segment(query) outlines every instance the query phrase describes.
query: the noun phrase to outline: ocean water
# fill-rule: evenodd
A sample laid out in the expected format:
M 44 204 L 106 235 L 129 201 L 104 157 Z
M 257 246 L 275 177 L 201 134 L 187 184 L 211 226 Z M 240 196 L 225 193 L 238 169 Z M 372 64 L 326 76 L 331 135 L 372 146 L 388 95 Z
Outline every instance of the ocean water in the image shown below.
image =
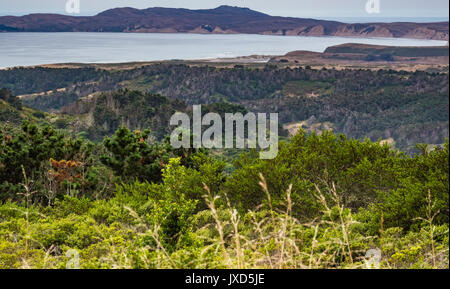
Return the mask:
M 245 34 L 225 35 L 138 33 L 86 33 L 0 33 L 0 68 L 43 64 L 76 62 L 77 63 L 111 63 L 182 59 L 190 60 L 255 55 L 282 55 L 293 50 L 304 50 L 322 52 L 329 46 L 347 43 L 356 43 L 403 46 L 429 46 L 446 45 L 445 41 L 420 40 L 412 39 L 374 38 L 320 37 L 282 36 L 252 35 Z

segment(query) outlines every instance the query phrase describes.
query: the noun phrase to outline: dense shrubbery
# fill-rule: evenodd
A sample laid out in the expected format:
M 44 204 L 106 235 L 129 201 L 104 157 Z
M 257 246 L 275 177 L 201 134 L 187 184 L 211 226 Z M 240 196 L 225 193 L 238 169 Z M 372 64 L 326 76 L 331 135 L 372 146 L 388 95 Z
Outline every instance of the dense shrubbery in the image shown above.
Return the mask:
M 58 196 L 66 194 L 77 194 L 86 195 L 88 191 L 95 189 L 95 185 L 98 181 L 97 171 L 92 167 L 94 161 L 92 156 L 93 144 L 86 142 L 81 139 L 73 139 L 66 136 L 61 132 L 49 126 L 40 127 L 25 121 L 20 129 L 6 126 L 0 129 L 0 200 L 8 199 L 17 200 L 22 199 L 23 189 L 28 181 L 33 184 L 33 190 L 38 191 L 31 197 L 35 203 L 51 202 Z
M 121 128 L 110 138 L 106 138 L 103 145 L 94 145 L 83 139 L 73 139 L 50 127 L 38 127 L 25 122 L 20 130 L 4 127 L 0 132 L 0 268 L 63 268 L 73 261 L 74 252 L 78 252 L 81 268 L 366 268 L 366 252 L 370 249 L 381 250 L 381 268 L 448 268 L 449 246 L 448 230 L 449 218 L 449 143 L 433 149 L 421 146 L 421 153 L 412 157 L 397 151 L 385 144 L 354 140 L 327 132 L 309 135 L 301 131 L 288 142 L 281 143 L 278 156 L 273 160 L 259 160 L 254 150 L 236 159 L 231 173 L 228 164 L 202 151 L 173 150 L 166 142 L 149 142 L 148 133 Z

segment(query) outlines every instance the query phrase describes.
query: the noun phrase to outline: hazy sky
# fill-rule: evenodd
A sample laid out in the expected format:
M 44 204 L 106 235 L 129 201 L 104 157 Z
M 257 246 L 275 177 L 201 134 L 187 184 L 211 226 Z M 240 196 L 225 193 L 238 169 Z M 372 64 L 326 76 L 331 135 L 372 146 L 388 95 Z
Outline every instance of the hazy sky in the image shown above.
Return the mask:
M 228 5 L 246 7 L 273 15 L 300 17 L 320 17 L 324 18 L 343 17 L 448 17 L 449 11 L 449 5 L 447 0 L 379 0 L 381 8 L 380 14 L 367 14 L 365 11 L 365 4 L 368 0 L 230 0 L 226 1 L 216 0 L 80 0 L 81 8 L 81 15 L 93 15 L 99 12 L 110 8 L 121 7 L 133 7 L 137 8 L 160 7 L 165 7 L 188 8 L 192 9 L 213 8 L 222 5 Z M 65 4 L 67 0 L 0 0 L 0 15 L 20 15 L 32 13 L 65 13 Z

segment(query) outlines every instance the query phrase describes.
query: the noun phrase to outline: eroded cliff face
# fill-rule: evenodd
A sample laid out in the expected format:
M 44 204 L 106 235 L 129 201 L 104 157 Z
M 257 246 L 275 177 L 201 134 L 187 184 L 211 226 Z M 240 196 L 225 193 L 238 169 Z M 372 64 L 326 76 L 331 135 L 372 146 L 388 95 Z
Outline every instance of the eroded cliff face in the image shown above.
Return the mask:
M 304 26 L 294 29 L 279 29 L 275 31 L 264 31 L 259 34 L 266 35 L 308 36 L 329 36 L 352 37 L 383 37 L 390 38 L 395 37 L 400 38 L 423 39 L 448 41 L 449 37 L 448 31 L 440 31 L 426 27 L 420 27 L 413 29 L 406 29 L 400 34 L 395 34 L 385 25 L 372 24 L 359 27 L 353 24 L 349 25 L 344 24 L 336 27 L 336 31 L 327 32 L 324 26 L 320 25 L 310 26 Z
M 425 27 L 421 27 L 407 31 L 400 35 L 394 35 L 394 33 L 387 28 L 379 25 L 373 25 L 366 27 L 363 29 L 356 29 L 354 25 L 339 25 L 334 32 L 326 32 L 325 26 L 319 25 L 315 25 L 313 26 L 304 26 L 294 29 L 278 29 L 274 31 L 265 31 L 250 34 L 297 36 L 329 36 L 352 37 L 358 38 L 359 37 L 381 37 L 390 38 L 394 37 L 399 38 L 422 39 L 448 41 L 449 39 L 449 32 L 439 31 Z M 199 26 L 189 30 L 170 28 L 172 27 L 162 28 L 148 28 L 142 27 L 124 30 L 123 32 L 152 33 L 184 33 L 207 34 L 238 34 L 243 33 L 238 31 L 230 29 L 223 29 L 218 26 L 212 27 L 207 29 L 203 26 Z
M 372 25 L 368 27 L 358 30 L 355 25 L 342 25 L 337 28 L 337 31 L 333 34 L 336 36 L 345 36 L 360 37 L 358 36 L 365 37 L 394 37 L 393 33 L 388 29 L 379 25 Z
M 188 33 L 207 34 L 239 34 L 239 32 L 231 30 L 232 29 L 221 29 L 223 28 L 216 26 L 218 27 L 203 26 L 199 26 L 194 29 L 187 31 Z

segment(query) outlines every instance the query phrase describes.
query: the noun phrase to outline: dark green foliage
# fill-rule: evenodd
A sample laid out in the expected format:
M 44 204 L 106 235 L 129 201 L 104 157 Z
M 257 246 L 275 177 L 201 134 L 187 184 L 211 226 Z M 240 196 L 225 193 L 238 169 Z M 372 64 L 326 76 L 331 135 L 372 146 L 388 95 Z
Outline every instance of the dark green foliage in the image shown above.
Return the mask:
M 392 150 L 388 145 L 381 145 L 368 141 L 362 142 L 355 140 L 348 139 L 343 135 L 335 135 L 326 131 L 321 136 L 314 134 L 307 136 L 302 130 L 288 143 L 282 143 L 277 157 L 273 160 L 261 160 L 254 157 L 244 157 L 237 162 L 238 168 L 225 185 L 225 190 L 230 196 L 233 191 L 239 190 L 240 194 L 233 194 L 232 199 L 245 211 L 263 201 L 266 197 L 263 191 L 254 180 L 259 178 L 257 174 L 262 173 L 267 181 L 274 203 L 278 206 L 282 205 L 288 185 L 293 184 L 292 192 L 295 216 L 299 218 L 312 218 L 320 212 L 320 208 L 315 200 L 316 185 L 323 191 L 329 191 L 334 184 L 337 190 L 342 193 L 341 198 L 346 207 L 356 210 L 377 200 L 377 191 L 397 187 L 398 183 L 397 175 L 401 173 L 397 162 L 407 156 Z
M 8 103 L 13 107 L 17 109 L 17 110 L 21 110 L 22 108 L 22 103 L 19 98 L 18 98 L 12 94 L 13 93 L 5 88 L 1 88 L 3 89 L 0 89 L 0 100 L 3 100 Z
M 437 223 L 449 223 L 449 141 L 447 139 L 443 147 L 434 149 L 430 153 L 428 146 L 421 146 L 421 153 L 414 158 L 404 160 L 402 167 L 406 170 L 399 179 L 399 183 L 398 188 L 394 188 L 390 190 L 384 190 L 379 192 L 379 202 L 374 210 L 378 210 L 382 213 L 385 225 L 389 227 L 401 227 L 409 229 L 412 226 L 416 226 L 424 221 L 419 218 L 426 218 L 427 212 L 428 198 L 431 197 L 432 207 L 432 215 L 436 214 L 435 219 Z
M 219 114 L 220 115 L 221 115 L 223 119 L 225 115 L 227 113 L 233 113 L 233 114 L 237 113 L 241 113 L 244 115 L 249 112 L 248 111 L 244 106 L 230 103 L 211 103 L 213 104 L 206 105 L 202 105 L 202 114 L 206 114 L 210 112 L 214 112 Z
M 322 192 L 329 192 L 335 188 L 345 206 L 355 211 L 368 208 L 373 216 L 372 225 L 379 229 L 382 214 L 385 227 L 397 227 L 409 228 L 422 222 L 418 218 L 426 218 L 427 200 L 429 191 L 434 204 L 435 221 L 442 224 L 448 223 L 449 213 L 449 194 L 448 139 L 443 147 L 412 157 L 393 150 L 387 145 L 382 145 L 368 141 L 361 142 L 349 139 L 342 135 L 336 136 L 326 132 L 319 136 L 314 134 L 307 136 L 301 131 L 289 143 L 281 144 L 278 156 L 273 160 L 260 160 L 251 155 L 241 157 L 237 162 L 237 169 L 224 185 L 223 193 L 227 194 L 235 205 L 239 207 L 245 212 L 265 200 L 266 196 L 263 190 L 254 180 L 259 178 L 258 174 L 262 173 L 268 185 L 273 204 L 281 209 L 284 205 L 285 194 L 289 184 L 292 184 L 292 199 L 294 203 L 293 213 L 298 218 L 308 220 L 318 215 L 322 209 L 316 200 L 317 188 Z M 325 196 L 331 199 L 331 195 Z
M 8 89 L 2 88 L 0 91 L 0 122 L 10 122 L 15 124 L 20 123 L 22 118 L 20 112 L 22 109 L 22 104 L 20 100 L 12 94 Z
M 125 126 L 132 130 L 147 128 L 151 128 L 153 136 L 160 140 L 170 133 L 169 118 L 177 111 L 183 111 L 187 108 L 183 102 L 175 100 L 170 100 L 163 96 L 156 94 L 146 93 L 139 91 L 133 91 L 125 89 L 121 89 L 111 93 L 104 93 L 88 101 L 84 100 L 75 103 L 71 106 L 65 108 L 63 112 L 71 114 L 92 114 L 94 122 L 91 126 L 84 128 L 88 133 L 89 138 L 97 141 L 103 139 L 104 136 L 110 136 L 121 126 Z
M 125 127 L 121 127 L 117 131 L 111 138 L 106 137 L 103 144 L 108 152 L 100 157 L 102 163 L 111 168 L 117 176 L 126 181 L 131 180 L 150 181 L 157 182 L 161 180 L 161 171 L 165 164 L 167 164 L 170 157 L 170 152 L 168 144 L 155 142 L 151 146 L 148 141 L 150 131 L 131 131 Z
M 81 82 L 91 81 L 100 77 L 104 72 L 97 71 L 96 69 L 92 68 L 71 69 L 65 68 L 60 69 L 44 68 L 40 67 L 36 68 L 22 68 L 13 68 L 5 70 L 0 70 L 0 87 L 4 87 L 11 90 L 17 95 L 48 91 L 68 86 L 70 84 Z
M 103 144 L 106 151 L 100 157 L 101 162 L 108 167 L 112 169 L 116 176 L 121 178 L 122 181 L 132 181 L 137 180 L 141 181 L 158 182 L 161 180 L 161 174 L 162 170 L 168 163 L 170 158 L 177 157 L 181 157 L 181 164 L 187 167 L 191 167 L 195 165 L 194 158 L 197 153 L 201 153 L 204 149 L 175 149 L 171 147 L 167 138 L 160 142 L 156 141 L 149 142 L 150 134 L 150 130 L 140 131 L 139 130 L 131 131 L 125 127 L 120 127 L 112 137 L 105 137 Z
M 0 200 L 12 199 L 16 200 L 24 198 L 18 193 L 23 192 L 23 186 L 26 182 L 25 175 L 32 181 L 32 185 L 28 184 L 29 189 L 39 191 L 32 196 L 37 202 L 46 201 L 45 193 L 48 187 L 45 187 L 48 176 L 47 174 L 51 167 L 51 160 L 70 160 L 82 162 L 83 170 L 87 172 L 93 161 L 91 155 L 93 144 L 84 141 L 80 139 L 73 139 L 49 126 L 39 127 L 25 121 L 20 129 L 11 128 L 6 126 L 1 128 L 0 133 Z M 80 183 L 80 190 L 84 193 L 87 185 L 84 181 Z
M 78 100 L 79 95 L 75 93 L 59 92 L 53 92 L 47 94 L 30 97 L 24 99 L 24 104 L 30 107 L 40 110 L 48 112 L 54 110 L 60 109 L 60 108 L 70 104 Z
M 393 56 L 390 54 L 385 54 L 377 55 L 369 54 L 363 59 L 366 61 L 389 61 L 389 62 L 394 60 Z

